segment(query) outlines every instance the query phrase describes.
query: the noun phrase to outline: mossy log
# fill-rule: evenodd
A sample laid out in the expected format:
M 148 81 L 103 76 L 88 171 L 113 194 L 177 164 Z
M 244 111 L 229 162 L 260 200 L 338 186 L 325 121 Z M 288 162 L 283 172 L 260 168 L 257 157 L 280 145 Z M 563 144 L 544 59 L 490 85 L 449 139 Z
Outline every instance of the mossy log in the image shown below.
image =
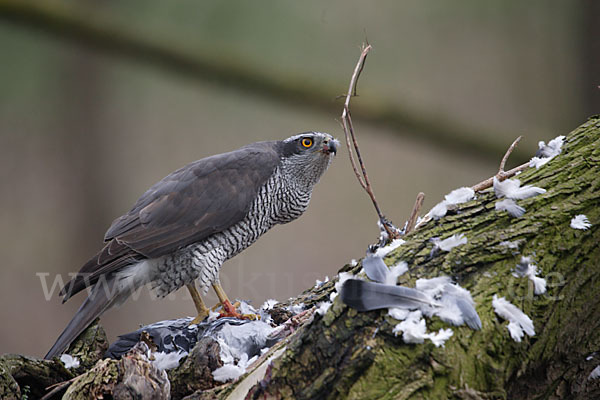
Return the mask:
M 436 348 L 430 341 L 423 344 L 406 344 L 391 332 L 396 323 L 385 311 L 359 313 L 347 307 L 338 298 L 323 318 L 318 317 L 295 336 L 282 356 L 273 361 L 268 380 L 255 385 L 252 391 L 255 398 L 286 398 L 307 399 L 324 398 L 375 399 L 505 399 L 600 398 L 600 379 L 588 380 L 589 373 L 600 363 L 600 143 L 600 117 L 594 117 L 568 135 L 561 154 L 545 166 L 529 169 L 517 177 L 524 183 L 546 188 L 545 194 L 518 202 L 528 211 L 519 219 L 495 210 L 495 195 L 490 189 L 478 195 L 476 199 L 460 206 L 453 214 L 427 224 L 405 237 L 406 243 L 389 254 L 385 261 L 389 266 L 403 260 L 409 264 L 409 272 L 400 277 L 400 284 L 413 287 L 416 279 L 447 275 L 472 292 L 483 326 L 482 330 L 474 331 L 464 326 L 454 328 L 454 334 L 442 347 Z M 507 329 L 507 323 L 494 313 L 491 300 L 494 294 L 505 298 L 522 309 L 534 322 L 536 334 L 518 343 L 512 340 Z M 535 297 L 531 280 L 513 277 L 511 272 L 522 255 L 532 256 L 548 282 L 548 292 Z M 463 232 L 469 243 L 431 257 L 431 237 L 445 237 Z M 577 230 L 570 227 L 571 218 L 584 213 L 594 226 L 587 230 Z M 429 329 L 435 330 L 448 325 L 435 318 L 428 321 Z M 335 281 L 320 289 L 324 299 L 333 288 Z M 513 250 L 500 243 L 507 241 L 518 242 L 519 250 Z M 346 270 L 360 271 L 359 265 Z
M 472 293 L 483 327 L 478 332 L 463 326 L 452 328 L 455 334 L 440 348 L 428 341 L 422 344 L 407 344 L 392 332 L 397 322 L 385 310 L 360 313 L 342 303 L 339 295 L 324 315 L 314 314 L 291 335 L 278 344 L 242 377 L 233 383 L 217 386 L 208 371 L 220 365 L 217 357 L 204 355 L 199 349 L 213 344 L 203 342 L 176 369 L 169 371 L 167 381 L 140 358 L 132 370 L 121 361 L 109 360 L 99 361 L 76 379 L 66 393 L 66 398 L 85 398 L 87 393 L 101 393 L 114 398 L 131 398 L 142 391 L 155 398 L 211 399 L 215 398 L 374 399 L 517 399 L 600 398 L 600 379 L 589 379 L 590 372 L 600 363 L 600 117 L 591 119 L 567 136 L 562 153 L 540 169 L 528 169 L 518 177 L 523 183 L 545 188 L 547 193 L 518 202 L 527 210 L 521 218 L 514 218 L 495 210 L 495 195 L 491 189 L 477 195 L 476 199 L 463 204 L 438 221 L 430 221 L 404 238 L 406 242 L 388 254 L 385 261 L 389 266 L 405 260 L 410 270 L 399 278 L 400 285 L 414 286 L 416 279 L 447 275 Z M 71 379 L 84 371 L 65 370 L 60 362 L 31 359 L 20 356 L 5 356 L 0 359 L 0 395 L 18 399 L 25 389 L 36 396 L 43 394 L 47 385 Z M 494 313 L 491 300 L 494 295 L 507 298 L 533 319 L 536 334 L 518 343 L 511 339 L 506 322 Z M 521 256 L 531 256 L 547 281 L 547 293 L 535 296 L 531 280 L 511 275 Z M 335 289 L 333 280 L 303 293 L 289 302 L 311 306 L 327 300 Z M 431 237 L 445 238 L 456 233 L 464 234 L 469 242 L 446 252 L 432 252 Z M 584 213 L 593 225 L 587 231 L 570 228 L 571 218 Z M 73 349 L 83 360 L 90 351 L 97 360 L 99 348 L 75 343 Z M 93 325 L 82 337 L 103 343 L 104 338 Z M 450 327 L 435 317 L 427 321 L 429 331 Z M 152 377 L 152 385 L 140 386 L 139 376 Z M 359 273 L 361 263 L 355 266 L 347 265 L 341 270 Z M 518 244 L 518 249 L 507 247 L 503 242 Z

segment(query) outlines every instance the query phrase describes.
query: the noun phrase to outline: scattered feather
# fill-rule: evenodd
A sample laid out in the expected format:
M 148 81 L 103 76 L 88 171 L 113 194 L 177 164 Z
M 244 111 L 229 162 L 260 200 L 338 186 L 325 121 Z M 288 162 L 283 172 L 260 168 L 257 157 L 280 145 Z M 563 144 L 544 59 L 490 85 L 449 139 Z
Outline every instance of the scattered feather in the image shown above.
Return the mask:
M 474 190 L 468 187 L 462 187 L 452 191 L 446 195 L 444 200 L 437 204 L 429 211 L 428 215 L 433 219 L 437 220 L 445 216 L 448 210 L 448 206 L 460 204 L 472 200 L 475 196 Z M 417 224 L 418 225 L 420 221 L 418 221 Z
M 314 288 L 318 288 L 322 286 L 329 281 L 329 277 L 327 276 L 326 276 L 324 281 L 322 281 L 318 279 L 316 281 Z
M 240 366 L 233 364 L 226 364 L 216 369 L 212 373 L 213 377 L 216 381 L 221 382 L 233 381 L 235 380 L 244 374 L 246 370 Z
M 436 347 L 444 347 L 445 342 L 452 336 L 453 336 L 453 332 L 451 328 L 447 328 L 445 329 L 441 329 L 436 333 L 432 333 L 428 334 L 428 337 L 433 343 Z
M 316 313 L 323 316 L 323 314 L 324 316 L 332 304 L 330 301 L 325 301 L 327 302 L 322 302 L 318 304 L 318 308 L 316 309 Z
M 72 356 L 68 354 L 62 354 L 60 358 L 60 360 L 64 365 L 66 369 L 77 368 L 80 366 L 80 362 L 77 358 Z
M 543 140 L 538 143 L 539 150 L 536 152 L 536 156 L 545 157 L 554 157 L 560 154 L 562 150 L 562 146 L 564 143 L 565 136 L 561 135 L 551 140 L 547 146 Z
M 240 303 L 239 309 L 241 314 L 257 314 L 258 312 L 252 305 L 247 302 L 242 300 Z
M 453 248 L 467 243 L 467 238 L 461 232 L 460 234 L 456 234 L 449 237 L 443 240 L 436 238 L 431 239 L 433 242 L 435 248 L 440 249 L 447 252 Z
M 433 306 L 438 304 L 429 295 L 417 289 L 402 286 L 390 285 L 354 279 L 350 279 L 345 281 L 340 292 L 342 301 L 351 307 L 361 311 L 367 311 L 392 307 L 396 307 L 413 310 L 421 308 L 425 305 L 429 305 Z
M 453 334 L 452 329 L 441 329 L 436 333 L 427 333 L 426 321 L 423 319 L 420 311 L 414 311 L 409 313 L 407 317 L 393 328 L 393 333 L 397 336 L 401 331 L 403 340 L 406 343 L 412 343 L 416 344 L 423 343 L 426 338 L 432 341 L 436 347 L 444 346 L 445 341 L 449 339 Z
M 388 310 L 388 315 L 393 318 L 397 320 L 401 321 L 407 318 L 407 317 L 410 312 L 409 310 L 395 307 L 390 307 Z
M 354 267 L 358 265 L 358 261 L 356 259 L 352 259 L 350 263 L 351 266 Z
M 416 288 L 424 292 L 434 298 L 439 304 L 434 307 L 422 307 L 421 309 L 426 316 L 430 317 L 435 315 L 446 322 L 458 326 L 465 323 L 471 328 L 475 330 L 482 329 L 481 321 L 476 311 L 474 302 L 469 291 L 461 287 L 457 284 L 452 283 L 450 277 L 444 276 L 428 279 L 418 279 L 416 283 Z
M 504 199 L 496 202 L 495 207 L 496 211 L 507 211 L 510 216 L 518 218 L 522 216 L 525 212 L 525 208 L 521 207 L 522 206 L 517 205 L 515 201 L 511 199 Z
M 388 245 L 380 248 L 373 254 L 375 255 L 383 258 L 384 257 L 389 253 L 400 246 L 406 242 L 402 239 L 395 239 Z
M 217 320 L 220 314 L 219 312 L 211 310 L 209 310 L 209 313 L 207 321 L 210 322 Z
M 531 319 L 517 307 L 507 301 L 504 297 L 498 298 L 497 295 L 494 295 L 492 304 L 494 308 L 495 313 L 509 322 L 508 328 L 512 338 L 517 342 L 521 342 L 524 332 L 529 336 L 534 336 L 535 332 L 533 323 Z
M 533 282 L 534 286 L 534 292 L 537 296 L 546 292 L 546 280 L 543 278 L 537 276 L 538 272 L 538 267 L 534 264 L 531 257 L 521 257 L 520 261 L 517 265 L 515 269 L 515 275 L 519 277 L 527 277 Z
M 564 142 L 565 136 L 561 135 L 552 140 L 546 145 L 544 141 L 540 141 L 538 144 L 539 148 L 535 155 L 530 161 L 529 166 L 538 168 L 544 165 L 561 153 Z
M 495 176 L 493 180 L 493 185 L 495 193 L 498 198 L 504 197 L 515 200 L 524 199 L 545 193 L 546 191 L 545 189 L 532 186 L 528 185 L 521 187 L 520 179 L 506 179 L 501 182 Z
M 570 223 L 570 227 L 574 229 L 586 230 L 592 226 L 588 219 L 583 213 L 572 218 L 572 219 Z
M 600 378 L 600 365 L 598 365 L 598 366 L 593 369 L 595 370 L 592 370 L 587 379 L 589 380 L 593 379 L 597 379 Z
M 421 278 L 416 281 L 415 286 L 417 289 L 428 293 L 432 296 L 439 296 L 444 289 L 444 285 L 451 283 L 451 278 L 447 276 L 440 276 L 435 278 L 427 279 Z
M 154 359 L 151 363 L 159 370 L 165 370 L 175 368 L 179 366 L 180 360 L 188 355 L 188 352 L 182 351 L 181 350 L 176 352 L 156 352 L 152 353 Z
M 405 320 L 398 324 L 393 328 L 393 332 L 396 336 L 402 331 L 402 338 L 405 343 L 423 343 L 426 336 L 426 323 L 424 319 L 422 319 L 422 313 L 418 310 L 409 313 Z
M 291 312 L 295 315 L 300 313 L 305 310 L 305 305 L 302 301 L 302 303 L 294 304 L 292 304 L 286 307 L 286 311 L 287 310 Z
M 469 187 L 462 187 L 452 191 L 445 196 L 445 201 L 449 204 L 459 204 L 464 203 L 471 200 L 475 197 L 475 193 L 473 189 Z
M 221 382 L 233 381 L 237 379 L 245 373 L 248 366 L 252 364 L 259 357 L 255 356 L 248 360 L 248 354 L 242 354 L 241 358 L 235 363 L 224 364 L 222 367 L 216 369 L 212 372 L 214 380 Z
M 547 157 L 547 158 L 535 156 L 531 158 L 529 163 L 529 167 L 534 167 L 537 169 L 549 162 L 553 157 Z
M 340 294 L 336 291 L 332 291 L 330 294 L 329 300 L 333 303 L 335 299 Z
M 389 269 L 388 274 L 387 272 L 384 284 L 385 283 L 389 285 L 396 285 L 397 283 L 398 277 L 402 275 L 408 271 L 408 266 L 406 262 L 402 261 L 397 264 Z
M 338 275 L 338 282 L 336 282 L 335 287 L 336 292 L 340 292 L 343 285 L 346 280 L 351 279 L 355 277 L 352 273 L 348 272 L 340 272 Z
M 518 249 L 520 245 L 520 241 L 516 240 L 518 241 L 504 241 L 499 243 L 500 246 L 504 246 L 509 248 L 510 249 Z
M 430 217 L 436 220 L 437 220 L 445 216 L 448 210 L 447 205 L 448 207 L 448 204 L 445 200 L 435 205 L 428 213 Z
M 390 271 L 383 261 L 382 257 L 372 254 L 367 254 L 367 256 L 363 259 L 362 264 L 365 272 L 368 278 L 373 281 L 382 283 L 386 281 L 386 277 Z
M 271 310 L 273 309 L 275 305 L 279 303 L 277 300 L 273 299 L 269 299 L 265 301 L 261 307 L 262 310 Z

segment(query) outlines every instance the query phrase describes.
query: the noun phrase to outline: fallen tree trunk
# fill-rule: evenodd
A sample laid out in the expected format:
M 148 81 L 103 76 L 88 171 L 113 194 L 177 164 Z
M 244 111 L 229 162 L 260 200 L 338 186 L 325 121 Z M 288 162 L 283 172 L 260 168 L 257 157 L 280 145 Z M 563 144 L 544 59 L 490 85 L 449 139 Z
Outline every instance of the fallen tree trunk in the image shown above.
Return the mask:
M 276 398 L 365 398 L 413 399 L 418 398 L 600 398 L 600 380 L 588 380 L 589 373 L 600 363 L 600 193 L 600 118 L 594 117 L 567 136 L 562 154 L 540 169 L 530 169 L 518 176 L 523 183 L 545 188 L 547 193 L 519 202 L 527 211 L 523 217 L 516 219 L 494 210 L 495 196 L 491 190 L 481 194 L 474 200 L 459 207 L 456 213 L 429 223 L 403 238 L 407 241 L 387 256 L 386 263 L 391 266 L 401 260 L 408 263 L 410 272 L 400 277 L 400 285 L 413 286 L 416 279 L 447 275 L 471 291 L 483 324 L 482 331 L 474 331 L 464 326 L 454 328 L 454 334 L 444 347 L 437 348 L 432 344 L 406 344 L 391 332 L 396 323 L 385 311 L 358 313 L 337 300 L 323 318 L 317 318 L 294 337 L 281 357 L 274 361 L 268 381 L 254 387 L 254 393 Z M 505 297 L 531 317 L 537 334 L 518 343 L 511 339 L 505 322 L 494 313 L 491 302 L 494 294 Z M 548 281 L 548 293 L 535 297 L 530 280 L 512 277 L 511 272 L 522 255 L 532 256 Z M 463 232 L 469 243 L 430 258 L 432 237 L 445 237 Z M 571 218 L 584 213 L 594 225 L 588 230 L 570 229 Z M 517 252 L 500 243 L 508 241 L 519 244 Z M 448 325 L 434 320 L 429 329 L 435 330 Z M 326 297 L 333 288 L 333 281 L 321 290 Z M 357 273 L 361 265 L 346 269 Z
M 315 313 L 291 335 L 276 345 L 235 382 L 211 388 L 199 382 L 185 382 L 205 375 L 206 364 L 197 366 L 195 375 L 191 361 L 218 363 L 213 356 L 194 355 L 169 372 L 172 397 L 189 399 L 236 398 L 270 398 L 325 399 L 333 398 L 446 399 L 600 398 L 600 379 L 590 379 L 590 372 L 600 364 L 600 229 L 600 117 L 594 117 L 568 135 L 561 154 L 539 169 L 530 168 L 518 177 L 522 182 L 546 189 L 547 193 L 518 202 L 527 210 L 521 218 L 513 218 L 495 210 L 496 198 L 492 190 L 485 191 L 439 220 L 428 222 L 403 238 L 406 242 L 388 254 L 384 260 L 389 266 L 405 260 L 410 270 L 399 278 L 400 285 L 414 287 L 416 279 L 448 275 L 472 293 L 483 329 L 476 331 L 463 326 L 452 327 L 454 333 L 442 348 L 431 343 L 407 344 L 392 331 L 397 323 L 385 310 L 360 313 L 344 304 L 338 296 L 323 315 Z M 59 361 L 34 360 L 16 356 L 4 356 L 0 361 L 0 394 L 5 398 L 20 398 L 26 385 L 29 393 L 45 393 L 45 387 L 77 375 L 64 369 Z M 125 399 L 142 386 L 133 387 L 124 381 L 135 373 L 125 362 L 101 361 L 76 379 L 67 393 L 67 398 L 84 398 L 81 393 L 102 393 Z M 491 300 L 494 295 L 506 298 L 533 319 L 535 335 L 516 342 L 512 340 L 505 321 L 494 313 Z M 549 287 L 544 295 L 535 295 L 532 281 L 510 274 L 522 256 L 532 256 Z M 336 289 L 334 280 L 303 293 L 290 302 L 276 307 L 303 302 L 309 307 L 327 301 Z M 447 252 L 432 252 L 431 237 L 445 238 L 458 232 L 465 235 L 468 242 Z M 155 385 L 145 385 L 143 390 L 156 390 L 153 398 L 168 398 L 161 382 L 164 376 L 153 373 Z M 584 213 L 593 225 L 586 231 L 570 228 L 571 218 Z M 427 321 L 429 330 L 451 327 L 435 317 Z M 346 266 L 341 270 L 359 274 L 361 263 Z M 142 357 L 136 356 L 136 370 L 147 371 Z M 89 348 L 96 355 L 99 348 L 92 344 L 82 346 L 75 343 L 75 349 Z M 203 342 L 213 355 L 219 353 L 212 344 Z M 89 341 L 90 331 L 99 329 L 95 325 L 83 334 Z M 95 382 L 102 386 L 98 389 L 90 387 Z M 93 335 L 103 344 L 102 335 Z

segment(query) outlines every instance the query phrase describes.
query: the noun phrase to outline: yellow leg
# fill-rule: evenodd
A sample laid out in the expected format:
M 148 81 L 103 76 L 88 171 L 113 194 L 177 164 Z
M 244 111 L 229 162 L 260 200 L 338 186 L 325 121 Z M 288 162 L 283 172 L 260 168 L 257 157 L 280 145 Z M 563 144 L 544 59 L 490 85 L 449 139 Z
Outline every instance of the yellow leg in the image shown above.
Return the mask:
M 223 305 L 230 302 L 228 298 L 228 297 L 219 283 L 213 283 L 212 286 L 221 304 Z
M 198 315 L 190 324 L 197 324 L 205 319 L 209 314 L 209 310 L 206 306 L 196 288 L 194 283 L 192 283 L 187 285 L 188 291 L 189 291 L 195 305 Z

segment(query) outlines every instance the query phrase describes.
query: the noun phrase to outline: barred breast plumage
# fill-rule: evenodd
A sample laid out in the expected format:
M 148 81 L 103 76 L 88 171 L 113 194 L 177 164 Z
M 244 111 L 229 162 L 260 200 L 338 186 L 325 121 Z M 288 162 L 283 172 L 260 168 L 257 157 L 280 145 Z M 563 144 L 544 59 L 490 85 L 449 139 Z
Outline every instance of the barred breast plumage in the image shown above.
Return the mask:
M 201 288 L 205 293 L 210 284 L 218 279 L 218 273 L 222 264 L 248 247 L 275 225 L 288 223 L 299 217 L 308 207 L 312 193 L 292 180 L 286 178 L 281 172 L 281 168 L 277 168 L 274 174 L 261 188 L 248 213 L 242 220 L 222 232 L 216 233 L 199 243 L 195 243 L 157 260 L 156 275 L 153 281 L 157 296 L 163 297 L 187 284 L 198 279 Z

